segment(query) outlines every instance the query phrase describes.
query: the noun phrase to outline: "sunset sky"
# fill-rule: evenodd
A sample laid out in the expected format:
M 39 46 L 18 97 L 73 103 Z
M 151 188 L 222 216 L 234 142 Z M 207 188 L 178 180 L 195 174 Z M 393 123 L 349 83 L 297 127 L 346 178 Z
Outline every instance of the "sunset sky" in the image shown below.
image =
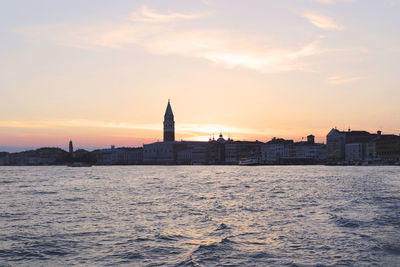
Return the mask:
M 375 131 L 379 129 L 386 133 L 400 134 L 400 0 L 207 0 L 199 1 L 181 0 L 136 1 L 64 0 L 0 0 L 0 151 L 13 151 L 28 147 L 57 146 L 66 148 L 71 137 L 76 147 L 93 148 L 115 146 L 137 146 L 162 139 L 162 119 L 169 98 L 174 112 L 177 140 L 208 140 L 209 136 L 220 132 L 237 140 L 254 140 L 269 141 L 273 136 L 298 140 L 313 133 L 321 143 L 331 128 Z

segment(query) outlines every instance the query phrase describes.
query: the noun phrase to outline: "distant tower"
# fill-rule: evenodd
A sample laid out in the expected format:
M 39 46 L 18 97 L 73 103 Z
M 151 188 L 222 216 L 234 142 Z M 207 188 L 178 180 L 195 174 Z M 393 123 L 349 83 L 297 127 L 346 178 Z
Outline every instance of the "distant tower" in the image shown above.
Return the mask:
M 308 135 L 307 138 L 307 142 L 311 144 L 314 144 L 315 142 L 315 136 L 313 135 Z
M 171 141 L 175 141 L 175 133 L 174 126 L 175 122 L 174 121 L 174 117 L 170 103 L 170 100 L 168 100 L 168 104 L 165 112 L 163 126 L 164 124 L 164 133 L 163 140 L 164 142 Z
M 73 152 L 73 144 L 71 139 L 69 142 L 69 152 L 72 156 Z

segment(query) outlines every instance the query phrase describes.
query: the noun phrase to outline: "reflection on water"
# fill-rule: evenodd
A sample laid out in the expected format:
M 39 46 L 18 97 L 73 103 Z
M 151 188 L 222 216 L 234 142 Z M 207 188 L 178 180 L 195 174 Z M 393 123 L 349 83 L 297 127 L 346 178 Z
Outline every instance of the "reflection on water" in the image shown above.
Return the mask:
M 0 265 L 132 265 L 196 266 L 229 265 L 305 266 L 316 265 L 369 265 L 400 266 L 400 167 L 261 166 L 257 167 L 217 166 L 116 166 L 110 167 L 76 168 L 58 167 L 0 167 Z

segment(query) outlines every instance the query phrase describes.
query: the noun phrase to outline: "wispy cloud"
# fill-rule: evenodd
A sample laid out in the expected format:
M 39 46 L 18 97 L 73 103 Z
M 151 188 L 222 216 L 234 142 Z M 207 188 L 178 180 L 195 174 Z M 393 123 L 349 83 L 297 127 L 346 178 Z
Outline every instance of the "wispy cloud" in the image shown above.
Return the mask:
M 161 15 L 151 9 L 143 8 L 135 14 L 137 21 L 133 22 L 128 20 L 123 23 L 102 25 L 51 25 L 22 28 L 15 30 L 20 34 L 36 39 L 49 39 L 63 45 L 87 49 L 122 48 L 128 45 L 135 44 L 154 54 L 183 56 L 203 59 L 228 68 L 234 68 L 239 67 L 259 71 L 265 73 L 273 73 L 297 70 L 307 70 L 307 64 L 304 59 L 319 53 L 319 38 L 299 46 L 295 47 L 282 48 L 278 43 L 274 44 L 270 39 L 257 36 L 219 29 L 192 29 L 188 31 L 181 27 L 167 23 L 161 24 L 152 23 L 157 20 L 166 22 L 175 18 L 189 19 L 199 17 L 199 14 L 192 14 L 170 13 L 166 15 Z
M 307 19 L 310 23 L 319 28 L 326 30 L 342 30 L 345 28 L 344 27 L 338 24 L 331 18 L 322 14 L 315 12 L 309 11 L 301 14 L 301 16 Z
M 184 32 L 159 36 L 145 45 L 152 53 L 165 54 L 173 54 L 200 58 L 208 60 L 216 64 L 230 68 L 241 67 L 267 73 L 272 73 L 296 70 L 304 70 L 307 68 L 305 63 L 300 60 L 319 53 L 319 39 L 294 49 L 284 49 L 265 44 L 265 40 L 250 36 L 243 38 L 238 34 L 230 32 L 211 30 L 200 30 L 196 32 Z
M 170 12 L 166 14 L 164 14 L 157 12 L 157 10 L 150 8 L 146 6 L 142 6 L 139 10 L 134 12 L 130 15 L 132 20 L 137 22 L 152 23 L 159 23 L 168 22 L 176 20 L 189 20 L 196 19 L 204 17 L 211 15 L 212 12 L 198 13 L 182 13 Z
M 345 75 L 333 76 L 328 78 L 328 83 L 333 84 L 344 84 L 352 82 L 363 79 L 365 79 L 365 77 L 360 76 L 356 76 L 349 74 L 351 75 L 347 74 L 349 75 Z
M 332 4 L 340 2 L 353 2 L 356 0 L 313 0 L 311 1 L 323 4 Z
M 226 68 L 243 68 L 258 71 L 264 73 L 276 73 L 292 71 L 312 71 L 309 61 L 310 57 L 327 51 L 320 48 L 320 36 L 306 43 L 295 46 L 284 47 L 278 42 L 264 36 L 247 34 L 239 31 L 231 31 L 219 29 L 192 28 L 188 30 L 181 24 L 173 24 L 174 20 L 196 19 L 206 16 L 209 12 L 195 14 L 177 13 L 171 12 L 163 14 L 147 7 L 142 7 L 129 19 L 118 23 L 86 25 L 74 25 L 62 24 L 20 28 L 15 30 L 18 33 L 34 39 L 50 40 L 62 45 L 94 50 L 105 49 L 121 49 L 133 44 L 141 47 L 150 53 L 164 55 L 175 55 L 203 59 Z M 320 16 L 311 17 L 311 13 L 303 15 L 310 19 L 313 18 L 312 22 L 322 28 L 339 29 L 340 27 L 328 19 Z

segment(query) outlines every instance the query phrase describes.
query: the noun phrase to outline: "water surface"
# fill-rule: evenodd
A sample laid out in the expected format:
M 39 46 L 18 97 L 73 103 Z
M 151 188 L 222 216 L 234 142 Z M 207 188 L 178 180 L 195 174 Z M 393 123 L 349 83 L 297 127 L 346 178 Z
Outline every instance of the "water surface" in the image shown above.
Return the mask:
M 0 266 L 80 265 L 183 266 L 360 266 L 376 265 L 383 266 L 400 266 L 400 167 L 266 166 L 253 167 L 221 166 L 113 166 L 109 167 L 75 168 L 61 167 L 0 167 Z

